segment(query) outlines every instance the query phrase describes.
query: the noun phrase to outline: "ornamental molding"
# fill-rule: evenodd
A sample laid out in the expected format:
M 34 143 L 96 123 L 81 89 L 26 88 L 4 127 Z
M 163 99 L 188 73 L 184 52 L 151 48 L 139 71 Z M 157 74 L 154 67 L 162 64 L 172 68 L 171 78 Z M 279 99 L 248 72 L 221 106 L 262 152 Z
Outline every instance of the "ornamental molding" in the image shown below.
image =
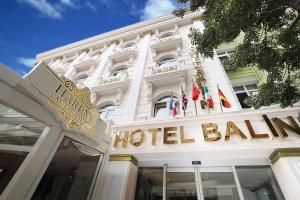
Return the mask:
M 94 46 L 104 46 L 111 41 L 115 40 L 119 40 L 129 35 L 135 35 L 147 32 L 147 31 L 151 31 L 160 27 L 163 27 L 172 24 L 178 23 L 178 25 L 182 26 L 186 24 L 191 24 L 195 18 L 202 14 L 202 11 L 198 11 L 196 12 L 192 12 L 186 15 L 182 18 L 178 18 L 172 14 L 166 15 L 153 19 L 131 25 L 121 28 L 105 33 L 98 35 L 76 42 L 67 45 L 51 50 L 41 53 L 37 55 L 37 62 L 44 60 L 49 60 L 58 56 L 66 54 L 73 54 L 80 50 L 87 48 L 94 48 Z

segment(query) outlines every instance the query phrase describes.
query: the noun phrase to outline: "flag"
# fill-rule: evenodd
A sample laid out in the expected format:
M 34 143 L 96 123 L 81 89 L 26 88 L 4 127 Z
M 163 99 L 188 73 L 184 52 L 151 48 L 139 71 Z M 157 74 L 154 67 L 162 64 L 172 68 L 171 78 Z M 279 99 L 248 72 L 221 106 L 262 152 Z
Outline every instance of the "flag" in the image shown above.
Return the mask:
M 169 109 L 173 111 L 172 112 L 173 117 L 175 117 L 176 113 L 177 115 L 176 102 L 173 98 L 173 96 L 172 96 L 169 103 Z
M 188 100 L 183 90 L 182 91 L 182 109 L 185 111 L 187 107 Z
M 214 103 L 212 98 L 208 91 L 208 90 L 207 86 L 204 86 L 204 90 L 205 98 L 206 99 L 209 106 L 211 109 L 214 105 Z
M 231 105 L 221 90 L 218 88 L 218 90 L 219 98 L 223 106 L 223 107 L 228 108 L 232 107 L 231 106 Z
M 173 107 L 173 109 L 172 114 L 174 118 L 177 114 L 176 104 L 174 100 Z
M 192 95 L 192 97 L 193 101 L 197 101 L 199 97 L 200 93 L 200 91 L 197 87 L 197 85 L 196 87 L 193 81 Z

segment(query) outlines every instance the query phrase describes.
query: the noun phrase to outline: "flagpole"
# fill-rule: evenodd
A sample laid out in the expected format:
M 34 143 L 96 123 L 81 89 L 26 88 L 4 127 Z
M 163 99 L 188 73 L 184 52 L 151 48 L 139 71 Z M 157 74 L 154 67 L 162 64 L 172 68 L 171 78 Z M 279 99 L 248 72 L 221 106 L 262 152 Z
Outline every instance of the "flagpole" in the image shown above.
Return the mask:
M 185 113 L 186 108 L 183 101 L 183 92 L 182 85 L 181 85 L 182 99 L 182 105 L 183 103 L 182 107 L 184 107 L 183 112 L 184 110 L 184 115 L 186 118 L 186 111 Z
M 197 115 L 198 115 L 196 102 L 195 100 L 194 102 L 196 114 Z
M 217 84 L 218 94 L 219 101 L 222 114 L 223 113 L 223 109 L 222 106 L 223 108 L 222 104 L 219 93 L 219 84 Z

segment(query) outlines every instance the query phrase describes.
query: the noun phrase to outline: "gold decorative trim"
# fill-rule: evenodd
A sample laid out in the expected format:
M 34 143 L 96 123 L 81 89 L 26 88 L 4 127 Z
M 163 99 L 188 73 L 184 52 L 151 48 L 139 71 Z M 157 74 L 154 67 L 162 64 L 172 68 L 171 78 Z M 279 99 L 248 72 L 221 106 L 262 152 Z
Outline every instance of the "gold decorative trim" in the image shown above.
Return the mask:
M 300 158 L 300 148 L 280 148 L 276 149 L 270 154 L 269 159 L 270 159 L 272 164 L 273 164 L 282 157 L 292 157 L 299 156 Z
M 138 162 L 138 160 L 131 154 L 113 154 L 109 155 L 109 161 L 129 161 L 133 163 L 133 164 L 137 166 Z
M 56 74 L 47 66 L 44 68 L 52 75 L 53 75 L 60 84 L 57 89 L 53 91 L 50 95 L 46 95 L 41 91 L 33 84 L 29 80 L 28 84 L 33 88 L 35 92 L 47 101 L 50 106 L 54 109 L 65 122 L 67 127 L 71 129 L 76 129 L 83 132 L 88 136 L 94 138 L 95 136 L 95 126 L 96 122 L 99 118 L 98 114 L 97 109 L 91 102 L 90 98 L 91 94 L 89 89 L 86 87 L 82 89 L 78 89 L 75 83 L 68 79 L 62 76 L 60 77 Z M 56 93 L 61 89 L 63 94 L 68 94 L 67 98 L 71 98 L 75 101 L 71 102 L 65 102 L 63 98 Z

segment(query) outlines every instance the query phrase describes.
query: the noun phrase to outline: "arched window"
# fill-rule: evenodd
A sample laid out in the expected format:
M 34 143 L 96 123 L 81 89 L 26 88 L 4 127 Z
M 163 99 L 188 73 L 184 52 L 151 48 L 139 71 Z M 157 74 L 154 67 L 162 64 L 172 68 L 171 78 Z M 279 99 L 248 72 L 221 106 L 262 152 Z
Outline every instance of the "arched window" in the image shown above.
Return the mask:
M 122 66 L 120 67 L 119 67 L 112 72 L 112 76 L 116 76 L 121 73 L 126 73 L 128 69 L 126 66 Z
M 176 60 L 177 61 L 175 57 L 176 56 L 166 56 L 168 57 L 164 57 L 160 59 L 159 58 L 158 65 L 160 67 L 170 66 L 176 64 Z
M 173 101 L 176 107 L 177 113 L 179 113 L 180 109 L 180 104 L 177 97 L 174 96 L 165 96 L 159 99 L 155 102 L 154 107 L 153 117 L 158 118 L 167 118 L 171 116 L 172 116 L 172 112 L 171 101 L 172 97 L 173 97 Z
M 128 48 L 134 46 L 135 43 L 133 42 L 128 42 L 130 43 L 126 43 L 123 47 L 124 48 Z
M 172 32 L 166 32 L 168 33 L 164 33 L 160 35 L 160 39 L 166 38 L 174 35 L 174 33 Z
M 103 120 L 110 120 L 115 110 L 116 106 L 112 104 L 108 104 L 104 106 L 102 106 L 99 110 L 100 118 Z

